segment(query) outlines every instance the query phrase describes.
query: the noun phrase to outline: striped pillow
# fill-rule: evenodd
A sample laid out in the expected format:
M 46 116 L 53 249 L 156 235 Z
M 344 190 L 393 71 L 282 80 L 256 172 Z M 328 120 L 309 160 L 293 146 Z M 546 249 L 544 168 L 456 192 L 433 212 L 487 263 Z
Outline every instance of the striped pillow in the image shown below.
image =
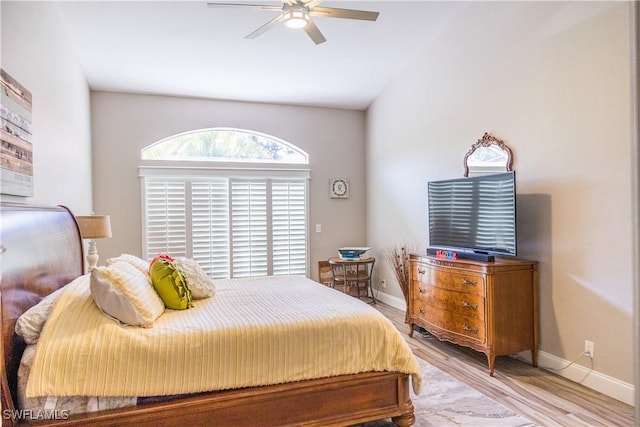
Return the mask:
M 91 271 L 90 286 L 92 296 L 96 304 L 104 314 L 126 324 L 145 327 L 151 327 L 156 319 L 164 312 L 165 307 L 163 302 L 152 285 L 149 277 L 128 262 L 120 261 L 112 264 L 107 267 L 97 267 Z
M 148 276 L 149 274 L 149 262 L 142 259 L 136 256 L 129 254 L 124 254 L 124 253 L 117 257 L 107 259 L 106 261 L 107 267 L 118 262 L 123 261 L 129 263 Z

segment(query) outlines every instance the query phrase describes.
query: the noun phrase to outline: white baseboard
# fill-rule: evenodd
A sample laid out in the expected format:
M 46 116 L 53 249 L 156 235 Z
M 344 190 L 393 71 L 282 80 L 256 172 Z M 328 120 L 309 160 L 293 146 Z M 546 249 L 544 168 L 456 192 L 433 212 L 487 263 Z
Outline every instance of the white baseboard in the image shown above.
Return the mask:
M 570 361 L 565 360 L 546 352 L 539 351 L 538 356 L 538 366 L 543 369 L 548 370 L 559 376 L 563 377 L 597 391 L 632 406 L 635 406 L 635 388 L 633 384 L 627 383 L 577 364 L 573 364 L 565 369 L 558 370 L 568 365 Z M 406 310 L 406 304 L 404 299 L 379 291 L 376 297 L 382 302 L 400 310 Z M 523 360 L 530 364 L 531 358 L 529 350 L 516 355 L 516 358 Z
M 382 302 L 390 306 L 398 309 L 404 311 L 406 310 L 406 304 L 404 299 L 393 295 L 388 294 L 378 290 L 376 293 L 376 298 Z
M 635 406 L 635 388 L 633 384 L 630 384 L 609 376 L 592 370 L 581 365 L 573 364 L 565 369 L 560 369 L 572 363 L 571 362 L 545 352 L 539 350 L 538 357 L 538 366 L 541 368 L 597 391 L 629 405 Z M 516 357 L 529 363 L 531 363 L 530 351 L 526 351 L 518 354 Z

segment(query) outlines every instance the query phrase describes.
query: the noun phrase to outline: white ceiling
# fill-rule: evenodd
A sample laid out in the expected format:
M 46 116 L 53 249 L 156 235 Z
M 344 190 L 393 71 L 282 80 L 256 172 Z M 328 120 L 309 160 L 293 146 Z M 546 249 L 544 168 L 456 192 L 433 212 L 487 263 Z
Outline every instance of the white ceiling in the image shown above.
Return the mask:
M 151 2 L 103 1 L 59 2 L 59 7 L 77 52 L 80 63 L 92 89 L 150 93 L 224 99 L 365 109 L 385 87 L 421 50 L 430 37 L 428 29 L 435 23 L 432 11 L 443 7 L 435 3 L 415 1 L 355 1 L 326 0 L 321 6 L 380 11 L 377 22 L 329 18 L 313 18 L 328 41 L 316 46 L 302 30 L 295 30 L 279 25 L 255 39 L 243 38 L 274 17 L 276 12 L 247 7 L 208 8 L 204 1 Z M 282 2 L 254 0 L 250 3 L 278 5 Z
M 360 1 L 326 0 L 321 6 L 380 11 L 377 22 L 318 17 L 313 19 L 328 41 L 316 46 L 302 30 L 292 30 L 281 24 L 253 40 L 244 37 L 274 17 L 275 12 L 248 7 L 207 8 L 206 1 L 86 1 L 61 1 L 58 5 L 91 89 L 247 101 L 365 109 L 408 64 L 438 43 L 447 43 L 446 34 L 453 35 L 463 31 L 491 29 L 494 37 L 507 22 L 521 22 L 527 11 L 527 2 L 503 2 L 501 8 L 509 12 L 495 15 L 495 10 L 483 17 L 478 17 L 478 2 L 392 1 Z M 249 3 L 278 5 L 282 2 L 253 0 Z M 237 3 L 245 0 L 226 0 Z M 514 12 L 520 16 L 514 21 Z

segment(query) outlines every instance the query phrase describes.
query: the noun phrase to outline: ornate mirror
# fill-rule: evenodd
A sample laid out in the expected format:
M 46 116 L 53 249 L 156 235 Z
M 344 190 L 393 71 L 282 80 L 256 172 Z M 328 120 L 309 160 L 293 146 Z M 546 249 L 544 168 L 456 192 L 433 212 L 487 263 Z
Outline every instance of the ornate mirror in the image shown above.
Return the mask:
M 464 157 L 464 177 L 509 171 L 512 171 L 512 150 L 502 141 L 486 133 L 475 143 L 474 143 Z

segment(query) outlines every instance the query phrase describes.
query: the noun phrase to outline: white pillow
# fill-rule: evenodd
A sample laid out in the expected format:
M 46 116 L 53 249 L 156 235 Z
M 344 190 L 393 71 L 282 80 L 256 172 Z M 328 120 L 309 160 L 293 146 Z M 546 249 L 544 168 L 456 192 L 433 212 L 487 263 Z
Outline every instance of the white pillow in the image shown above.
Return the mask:
M 124 323 L 135 326 L 151 327 L 153 323 L 164 311 L 165 305 L 155 290 L 148 276 L 144 274 L 137 268 L 127 262 L 120 261 L 106 267 L 97 267 L 91 271 L 90 285 L 91 293 L 96 304 L 103 313 Z
M 188 287 L 190 288 L 192 299 L 202 299 L 212 297 L 215 290 L 215 286 L 211 278 L 202 269 L 195 260 L 183 257 L 178 257 L 174 259 L 174 263 L 178 269 L 180 269 L 186 278 Z
M 117 257 L 107 259 L 106 261 L 107 267 L 121 261 L 127 262 L 135 267 L 149 277 L 149 269 L 150 265 L 149 262 L 142 259 L 136 256 L 129 254 L 124 254 L 124 253 Z
M 37 344 L 42 329 L 48 317 L 52 307 L 60 294 L 63 288 L 61 288 L 46 296 L 37 304 L 33 306 L 23 313 L 17 320 L 15 326 L 15 330 L 16 334 L 22 337 L 27 344 Z

